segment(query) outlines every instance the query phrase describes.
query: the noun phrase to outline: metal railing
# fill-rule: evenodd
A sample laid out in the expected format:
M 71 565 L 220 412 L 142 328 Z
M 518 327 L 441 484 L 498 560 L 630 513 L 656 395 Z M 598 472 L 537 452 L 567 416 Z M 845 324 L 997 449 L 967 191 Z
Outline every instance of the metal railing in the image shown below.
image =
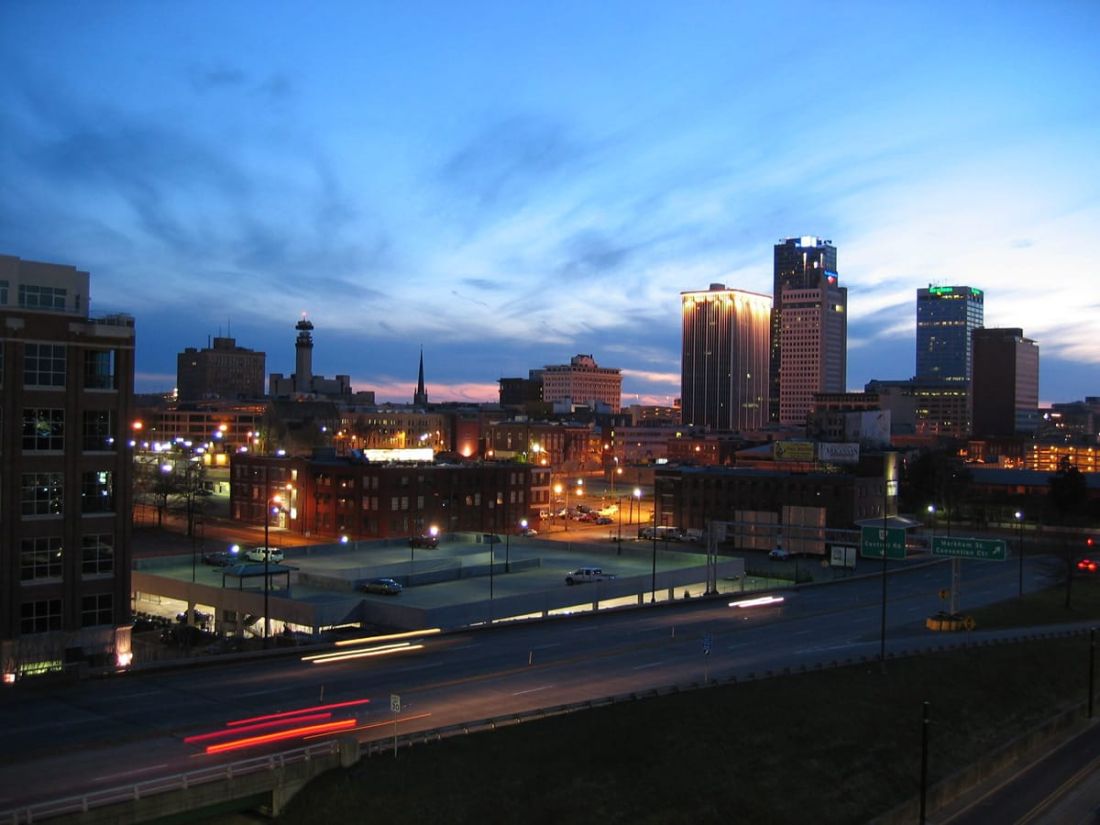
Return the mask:
M 188 772 L 153 778 L 132 784 L 93 791 L 80 795 L 26 805 L 0 812 L 0 824 L 13 825 L 37 822 L 62 815 L 86 813 L 94 809 L 121 803 L 133 802 L 158 794 L 176 791 L 185 791 L 200 785 L 230 780 L 255 773 L 273 771 L 288 765 L 309 761 L 315 757 L 337 753 L 340 747 L 339 739 L 324 742 L 264 756 L 207 767 Z

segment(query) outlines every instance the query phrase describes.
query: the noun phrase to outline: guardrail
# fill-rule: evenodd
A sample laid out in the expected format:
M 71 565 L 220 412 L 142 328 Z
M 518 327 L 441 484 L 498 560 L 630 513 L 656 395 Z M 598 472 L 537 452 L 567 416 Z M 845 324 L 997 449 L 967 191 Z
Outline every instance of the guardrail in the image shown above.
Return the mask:
M 336 754 L 340 747 L 339 739 L 268 755 L 151 779 L 128 785 L 93 791 L 89 793 L 20 807 L 0 812 L 0 824 L 5 825 L 18 825 L 37 822 L 58 816 L 87 813 L 94 809 L 116 804 L 137 801 L 157 794 L 175 791 L 185 791 L 208 783 L 226 781 L 261 772 L 276 770 L 285 766 L 308 761 L 318 756 Z
M 823 670 L 865 665 L 879 660 L 876 655 L 860 655 L 840 659 L 825 657 L 797 666 L 710 679 L 703 683 L 695 682 L 662 686 L 543 708 L 522 711 L 400 735 L 395 737 L 384 735 L 361 744 L 360 757 L 390 753 L 396 748 L 405 748 L 566 714 L 689 691 Z M 36 804 L 0 812 L 0 825 L 20 825 L 63 815 L 85 813 L 97 807 L 139 800 L 158 793 L 185 790 L 200 784 L 227 780 L 263 771 L 273 771 L 281 767 L 340 751 L 340 740 L 334 739 L 314 745 L 175 775 L 151 779 L 138 783 Z M 965 637 L 957 641 L 915 646 L 887 652 L 887 661 L 963 649 L 1086 635 L 1095 624 L 1087 621 L 1057 630 L 1019 633 L 1007 632 L 997 637 L 974 640 Z

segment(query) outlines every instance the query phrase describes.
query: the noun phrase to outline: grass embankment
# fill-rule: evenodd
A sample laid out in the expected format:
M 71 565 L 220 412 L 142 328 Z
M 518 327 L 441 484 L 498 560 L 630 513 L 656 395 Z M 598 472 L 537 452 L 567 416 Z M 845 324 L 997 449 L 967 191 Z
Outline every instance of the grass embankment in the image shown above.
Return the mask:
M 494 823 L 668 823 L 672 822 L 863 823 L 918 793 L 922 700 L 932 702 L 930 782 L 949 776 L 1056 713 L 1087 699 L 1088 638 L 1071 639 L 974 648 L 888 663 L 885 673 L 875 664 L 732 685 L 618 705 L 402 750 L 398 755 L 367 758 L 349 770 L 331 772 L 307 787 L 278 821 L 285 824 L 371 820 L 392 823 L 461 822 Z M 1083 610 L 1088 598 L 1084 587 L 1074 592 Z M 1014 606 L 1019 623 L 1024 606 Z
M 1100 621 L 1100 576 L 1074 577 L 1070 593 L 1070 609 L 1065 608 L 1066 594 L 1064 585 L 1025 594 L 1023 599 L 1009 600 L 967 612 L 974 616 L 976 627 L 985 629 L 1052 624 L 1090 620 Z

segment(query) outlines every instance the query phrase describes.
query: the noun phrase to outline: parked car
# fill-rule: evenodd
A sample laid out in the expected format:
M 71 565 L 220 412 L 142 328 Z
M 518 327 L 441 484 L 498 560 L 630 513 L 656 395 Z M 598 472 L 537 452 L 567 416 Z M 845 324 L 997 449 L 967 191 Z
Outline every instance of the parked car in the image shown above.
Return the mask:
M 246 555 L 249 560 L 255 562 L 261 562 L 265 561 L 265 554 L 269 563 L 278 563 L 284 561 L 284 555 L 282 549 L 275 547 L 266 547 L 260 546 L 248 550 Z
M 775 548 L 769 552 L 769 558 L 776 560 L 788 560 L 792 555 L 786 550 L 782 548 Z
M 363 592 L 387 595 L 395 595 L 400 594 L 403 590 L 403 586 L 398 582 L 391 578 L 375 578 L 364 583 L 359 587 Z
M 613 519 L 607 516 L 600 516 L 595 519 L 595 523 L 601 525 L 609 525 L 614 523 Z
M 522 535 L 529 537 L 534 537 L 538 535 L 538 531 L 536 529 L 529 527 L 524 528 L 520 531 Z
M 437 548 L 439 541 L 438 536 L 430 534 L 423 534 L 410 539 L 410 547 L 433 548 Z
M 600 568 L 596 567 L 583 567 L 569 572 L 565 578 L 565 583 L 568 585 L 590 582 L 595 582 L 614 579 L 616 577 L 612 574 L 606 573 Z
M 211 614 L 196 610 L 194 612 L 194 625 L 205 629 L 213 618 Z M 188 615 L 186 611 L 176 614 L 176 620 L 178 624 L 187 624 Z
M 237 561 L 236 555 L 225 551 L 216 551 L 214 552 L 208 552 L 203 554 L 202 559 L 203 563 L 214 566 L 223 567 L 231 565 Z

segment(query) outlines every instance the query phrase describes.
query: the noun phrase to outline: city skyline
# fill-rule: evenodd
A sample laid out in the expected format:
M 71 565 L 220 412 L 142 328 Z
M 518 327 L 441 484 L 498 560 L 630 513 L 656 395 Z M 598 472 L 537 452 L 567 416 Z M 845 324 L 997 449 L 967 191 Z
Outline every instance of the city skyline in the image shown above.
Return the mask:
M 0 253 L 76 266 L 96 281 L 95 313 L 127 311 L 137 318 L 137 390 L 167 390 L 175 384 L 175 355 L 220 334 L 267 355 L 267 372 L 292 373 L 294 325 L 305 311 L 315 325 L 315 372 L 350 375 L 353 388 L 407 404 L 415 392 L 421 346 L 430 400 L 495 401 L 498 380 L 586 353 L 623 374 L 623 403 L 667 403 L 680 392 L 680 294 L 720 282 L 733 289 L 771 294 L 773 244 L 784 238 L 813 234 L 837 245 L 840 282 L 849 288 L 848 387 L 914 375 L 916 293 L 929 285 L 970 284 L 986 293 L 985 326 L 1019 327 L 1042 348 L 1040 402 L 1071 400 L 1099 392 L 1100 370 L 1094 279 L 1076 250 L 1100 222 L 1100 178 L 1091 157 L 1100 129 L 1100 70 L 1091 45 L 1100 11 L 1083 3 L 972 9 L 943 4 L 885 9 L 858 3 L 831 10 L 795 3 L 768 10 L 630 4 L 630 31 L 622 30 L 623 5 L 523 9 L 495 3 L 462 10 L 438 3 L 416 10 L 337 4 L 318 9 L 260 4 L 90 7 L 50 3 L 0 8 L 0 156 L 8 173 L 0 197 Z

